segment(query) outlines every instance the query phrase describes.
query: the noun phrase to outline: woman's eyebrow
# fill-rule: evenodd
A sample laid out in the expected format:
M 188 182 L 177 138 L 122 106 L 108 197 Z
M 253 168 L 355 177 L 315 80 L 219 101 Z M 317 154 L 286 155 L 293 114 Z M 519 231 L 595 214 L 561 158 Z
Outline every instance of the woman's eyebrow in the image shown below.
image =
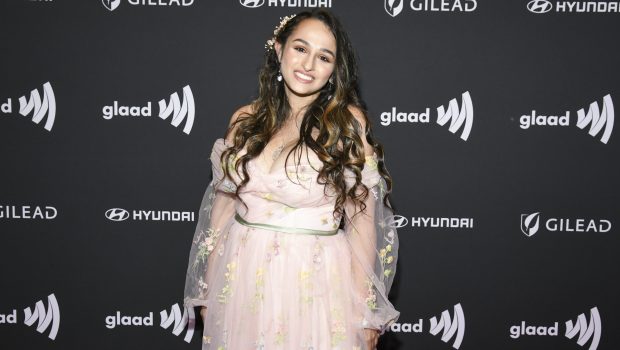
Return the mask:
M 335 58 L 335 54 L 330 50 L 325 48 L 320 48 L 320 52 L 321 51 L 325 52 L 331 55 Z M 309 46 L 311 46 L 308 42 L 300 38 L 298 38 L 292 41 L 297 41 L 301 42 L 306 45 Z

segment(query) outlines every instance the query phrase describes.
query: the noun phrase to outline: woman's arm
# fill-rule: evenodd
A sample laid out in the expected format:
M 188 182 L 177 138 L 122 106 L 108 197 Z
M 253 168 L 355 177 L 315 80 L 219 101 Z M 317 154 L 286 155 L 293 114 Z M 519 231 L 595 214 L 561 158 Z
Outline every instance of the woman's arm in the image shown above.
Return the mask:
M 209 286 L 216 270 L 220 267 L 219 258 L 225 239 L 225 233 L 235 212 L 235 195 L 236 187 L 235 183 L 225 178 L 222 166 L 221 157 L 223 151 L 232 144 L 236 130 L 236 121 L 239 116 L 247 112 L 248 106 L 244 106 L 235 112 L 230 121 L 226 139 L 218 139 L 213 146 L 210 158 L 212 165 L 213 178 L 206 190 L 199 211 L 198 220 L 190 253 L 189 263 L 186 278 L 184 303 L 186 307 L 202 306 L 200 314 L 204 317 Z
M 360 320 L 362 327 L 378 330 L 382 333 L 392 322 L 396 320 L 399 314 L 388 300 L 388 294 L 391 287 L 396 267 L 398 246 L 398 238 L 396 230 L 390 226 L 393 212 L 383 201 L 387 188 L 385 181 L 379 173 L 377 161 L 373 147 L 367 143 L 364 134 L 359 136 L 364 145 L 365 163 L 362 172 L 362 183 L 368 190 L 368 195 L 363 203 L 356 203 L 348 197 L 345 203 L 345 234 L 351 248 L 352 254 L 351 269 L 357 302 L 360 310 Z M 365 118 L 359 115 L 360 111 L 352 110 L 354 116 L 361 126 L 360 130 L 365 130 Z M 352 172 L 347 172 L 346 177 L 348 189 L 355 184 L 355 178 Z M 364 190 L 358 187 L 358 194 Z

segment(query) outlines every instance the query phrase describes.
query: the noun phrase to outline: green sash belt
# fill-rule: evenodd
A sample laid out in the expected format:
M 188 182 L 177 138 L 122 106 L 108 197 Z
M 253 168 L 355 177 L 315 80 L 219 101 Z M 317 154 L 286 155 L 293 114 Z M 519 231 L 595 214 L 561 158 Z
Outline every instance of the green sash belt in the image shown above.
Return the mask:
M 249 222 L 244 219 L 236 212 L 235 219 L 236 221 L 245 226 L 250 227 L 271 230 L 280 232 L 297 234 L 318 235 L 328 236 L 337 234 L 338 229 L 331 231 L 326 231 L 310 229 L 302 228 L 280 226 L 267 224 L 257 223 L 253 223 Z

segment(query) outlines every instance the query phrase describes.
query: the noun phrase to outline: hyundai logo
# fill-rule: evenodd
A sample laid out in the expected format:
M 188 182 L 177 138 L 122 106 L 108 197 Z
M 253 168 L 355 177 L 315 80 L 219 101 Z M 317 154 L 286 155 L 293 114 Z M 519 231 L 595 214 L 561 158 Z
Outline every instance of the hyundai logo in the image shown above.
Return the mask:
M 395 228 L 399 228 L 404 227 L 408 224 L 408 220 L 406 217 L 398 215 L 392 215 L 394 216 L 387 217 L 386 220 L 386 224 L 388 227 Z
M 129 213 L 127 210 L 119 208 L 110 208 L 112 209 L 108 209 L 105 213 L 106 218 L 113 221 L 123 221 L 129 218 Z
M 527 5 L 528 10 L 533 13 L 539 14 L 543 13 L 546 13 L 552 10 L 553 6 L 551 2 L 546 0 L 531 0 Z
M 253 8 L 257 8 L 263 5 L 265 1 L 266 0 L 240 0 L 241 5 L 245 6 L 243 7 Z

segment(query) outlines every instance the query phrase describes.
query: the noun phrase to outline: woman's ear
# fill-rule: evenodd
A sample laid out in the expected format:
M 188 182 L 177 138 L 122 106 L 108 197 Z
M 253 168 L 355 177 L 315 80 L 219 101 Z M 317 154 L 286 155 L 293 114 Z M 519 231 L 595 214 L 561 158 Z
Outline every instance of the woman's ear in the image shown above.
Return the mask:
M 279 62 L 281 61 L 281 57 L 282 51 L 281 53 L 282 47 L 282 46 L 277 40 L 274 45 L 275 51 Z

